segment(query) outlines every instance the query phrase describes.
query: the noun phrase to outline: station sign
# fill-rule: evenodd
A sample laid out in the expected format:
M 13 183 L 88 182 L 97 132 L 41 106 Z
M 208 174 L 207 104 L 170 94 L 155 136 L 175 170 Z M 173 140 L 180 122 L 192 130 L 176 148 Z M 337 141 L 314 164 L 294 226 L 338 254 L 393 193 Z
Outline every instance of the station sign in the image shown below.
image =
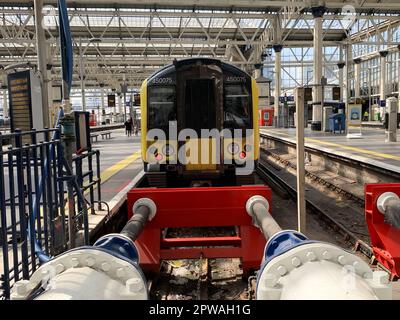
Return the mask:
M 29 131 L 33 128 L 39 130 L 43 130 L 43 121 L 42 98 L 40 80 L 33 70 L 28 70 L 9 74 L 7 78 L 8 82 L 9 96 L 10 124 L 11 132 L 14 132 L 16 128 L 24 131 Z M 30 143 L 30 137 L 28 136 L 23 136 L 23 143 Z
M 333 87 L 332 90 L 332 100 L 336 101 L 340 101 L 341 97 L 341 88 L 339 87 Z
M 109 94 L 107 97 L 108 107 L 114 108 L 116 106 L 116 102 L 114 101 L 116 101 L 115 94 Z

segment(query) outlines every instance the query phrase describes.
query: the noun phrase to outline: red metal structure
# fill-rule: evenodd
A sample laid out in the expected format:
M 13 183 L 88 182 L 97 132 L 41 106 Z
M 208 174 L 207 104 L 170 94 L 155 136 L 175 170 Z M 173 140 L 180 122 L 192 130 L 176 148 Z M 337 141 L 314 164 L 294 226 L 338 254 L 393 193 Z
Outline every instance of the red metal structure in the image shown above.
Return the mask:
M 139 251 L 141 267 L 147 272 L 158 273 L 161 260 L 211 258 L 241 258 L 244 275 L 248 274 L 250 270 L 259 268 L 266 241 L 259 229 L 253 226 L 251 218 L 246 212 L 245 206 L 248 199 L 255 195 L 262 195 L 271 202 L 271 190 L 265 186 L 243 186 L 239 187 L 215 187 L 193 188 L 154 188 L 132 189 L 128 194 L 128 211 L 129 219 L 132 215 L 132 207 L 136 200 L 144 197 L 152 199 L 157 205 L 157 213 L 154 219 L 148 223 L 136 242 Z M 235 226 L 238 234 L 234 236 L 195 238 L 165 238 L 162 231 L 168 228 L 204 227 L 221 227 L 224 226 Z
M 376 260 L 378 261 L 391 272 L 392 276 L 400 277 L 400 229 L 385 223 L 383 214 L 377 209 L 377 200 L 379 196 L 386 192 L 392 192 L 400 196 L 400 184 L 367 184 L 365 187 L 365 210 L 366 220 L 370 235 L 371 243 Z

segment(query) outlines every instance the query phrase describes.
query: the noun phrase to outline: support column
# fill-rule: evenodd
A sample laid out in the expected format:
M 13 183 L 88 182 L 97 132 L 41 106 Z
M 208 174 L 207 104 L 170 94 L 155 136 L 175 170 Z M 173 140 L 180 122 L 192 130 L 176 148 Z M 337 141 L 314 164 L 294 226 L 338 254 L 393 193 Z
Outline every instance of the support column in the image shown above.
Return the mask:
M 101 125 L 103 121 L 104 105 L 104 84 L 100 84 L 101 92 L 100 110 L 100 114 L 99 119 L 100 119 L 100 123 Z
M 47 45 L 47 66 L 46 64 L 47 75 L 48 83 L 47 81 L 48 96 L 50 124 L 50 127 L 54 127 L 56 123 L 58 114 L 58 110 L 55 109 L 53 105 L 53 99 L 54 101 L 53 92 L 52 71 L 53 66 L 53 62 L 51 49 L 51 45 Z
M 281 92 L 281 52 L 283 47 L 281 43 L 282 43 L 282 37 L 281 22 L 279 14 L 273 19 L 273 27 L 274 35 L 273 33 L 274 42 L 273 49 L 275 53 L 275 69 L 274 78 L 275 82 L 274 99 L 274 123 L 275 127 L 282 127 L 283 123 L 283 117 L 282 110 L 280 107 L 279 99 Z
M 86 103 L 85 86 L 85 75 L 81 76 L 81 94 L 82 106 L 82 110 L 85 111 L 86 111 Z
M 338 78 L 339 76 L 339 85 L 341 89 L 341 99 L 343 99 L 343 86 L 344 78 L 343 69 L 345 65 L 344 58 L 343 45 L 340 45 L 339 48 L 339 63 L 337 64 L 339 71 Z
M 345 62 L 340 62 L 337 64 L 339 71 L 339 78 L 340 96 L 340 101 L 344 101 L 345 86 L 344 83 L 344 72 Z
M 347 104 L 349 101 L 351 96 L 350 83 L 351 78 L 350 77 L 352 65 L 352 45 L 347 43 L 346 48 L 346 56 L 345 75 L 345 82 L 344 84 L 345 88 L 343 96 L 344 98 L 344 102 Z
M 323 70 L 322 66 L 323 62 L 323 30 L 322 26 L 323 20 L 323 16 L 326 11 L 326 7 L 322 6 L 318 6 L 311 8 L 314 19 L 314 35 L 313 39 L 314 55 L 314 61 L 313 65 L 314 69 L 313 100 L 313 106 L 312 119 L 311 130 L 316 131 L 321 131 L 322 127 L 322 94 L 323 96 L 321 79 L 323 74 Z
M 36 46 L 38 62 L 38 69 L 40 73 L 41 88 L 42 94 L 42 101 L 43 123 L 43 127 L 49 127 L 50 123 L 49 118 L 49 111 L 48 88 L 48 82 L 47 71 L 46 64 L 47 66 L 46 50 L 47 50 L 44 30 L 42 25 L 43 17 L 43 0 L 35 0 L 34 3 L 35 16 Z
M 86 110 L 86 106 L 85 87 L 85 77 L 86 79 L 84 68 L 84 64 L 82 48 L 82 42 L 80 37 L 79 40 L 79 53 L 80 57 L 79 66 L 79 74 L 80 80 L 81 94 L 82 110 L 84 111 Z
M 273 48 L 275 52 L 275 75 L 274 73 L 275 79 L 274 101 L 274 110 L 275 126 L 279 128 L 280 127 L 282 127 L 283 123 L 282 115 L 283 117 L 282 111 L 280 107 L 279 99 L 281 91 L 281 53 L 283 46 L 281 45 L 274 45 Z
M 385 107 L 383 107 L 383 101 L 385 101 L 387 92 L 386 91 L 387 84 L 386 77 L 387 79 L 386 64 L 386 58 L 388 54 L 388 50 L 383 50 L 379 52 L 380 54 L 380 96 L 381 116 L 382 120 L 385 112 Z
M 5 119 L 9 116 L 8 113 L 8 109 L 7 92 L 7 88 L 4 84 L 2 87 L 3 103 L 3 118 Z
M 354 95 L 355 99 L 359 99 L 360 98 L 361 80 L 361 59 L 359 58 L 353 60 L 354 64 Z
M 119 120 L 120 120 L 123 113 L 122 102 L 122 98 L 120 93 L 117 94 L 118 100 L 118 112 L 119 116 L 118 114 Z
M 397 74 L 398 90 L 399 94 L 398 95 L 398 112 L 400 115 L 400 52 L 398 54 L 398 63 L 397 68 L 398 72 Z M 400 51 L 400 45 L 398 45 L 398 50 Z

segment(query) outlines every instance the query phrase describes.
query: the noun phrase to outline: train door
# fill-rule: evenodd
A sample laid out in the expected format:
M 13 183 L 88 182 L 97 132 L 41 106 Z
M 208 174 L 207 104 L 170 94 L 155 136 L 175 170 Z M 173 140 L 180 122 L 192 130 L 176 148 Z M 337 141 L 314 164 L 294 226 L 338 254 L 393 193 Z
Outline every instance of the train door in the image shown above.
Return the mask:
M 222 70 L 216 65 L 200 65 L 183 66 L 177 70 L 178 114 L 178 130 L 180 133 L 182 129 L 191 129 L 196 134 L 196 138 L 191 137 L 180 143 L 185 146 L 186 154 L 188 163 L 184 166 L 185 171 L 218 171 L 224 167 L 219 164 L 222 158 L 220 137 L 216 138 L 211 136 L 202 136 L 202 131 L 213 132 L 210 130 L 217 129 L 219 133 L 222 128 L 223 90 L 223 85 Z

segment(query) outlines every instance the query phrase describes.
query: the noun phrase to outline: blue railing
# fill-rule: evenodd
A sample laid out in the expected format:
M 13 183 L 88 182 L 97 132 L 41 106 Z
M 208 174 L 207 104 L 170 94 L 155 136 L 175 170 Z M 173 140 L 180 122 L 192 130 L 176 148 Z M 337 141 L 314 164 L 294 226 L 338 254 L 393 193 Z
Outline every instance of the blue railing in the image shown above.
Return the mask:
M 0 244 L 2 248 L 0 260 L 0 298 L 9 298 L 12 285 L 20 279 L 28 279 L 41 263 L 69 248 L 68 217 L 67 201 L 72 198 L 75 214 L 74 219 L 75 223 L 74 230 L 83 230 L 84 245 L 89 243 L 88 213 L 94 213 L 96 202 L 100 208 L 101 201 L 100 170 L 100 156 L 99 151 L 89 150 L 73 157 L 73 164 L 71 168 L 65 161 L 63 143 L 59 138 L 60 134 L 59 129 L 47 129 L 24 132 L 17 130 L 12 134 L 0 135 Z M 68 194 L 67 184 L 70 184 L 72 192 Z M 87 190 L 87 197 L 83 196 Z

